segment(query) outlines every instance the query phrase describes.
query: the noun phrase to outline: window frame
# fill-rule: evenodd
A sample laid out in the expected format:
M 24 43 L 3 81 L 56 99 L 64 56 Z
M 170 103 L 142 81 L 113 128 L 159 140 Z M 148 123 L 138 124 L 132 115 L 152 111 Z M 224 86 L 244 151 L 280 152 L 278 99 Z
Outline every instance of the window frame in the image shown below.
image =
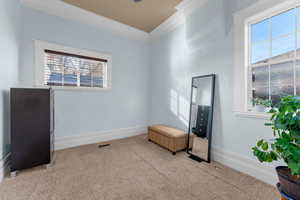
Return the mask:
M 92 90 L 107 91 L 112 89 L 112 56 L 109 54 L 105 54 L 97 52 L 86 50 L 69 47 L 52 43 L 37 40 L 34 41 L 35 51 L 35 59 L 34 82 L 34 87 L 51 88 L 61 90 Z M 87 57 L 97 58 L 105 60 L 107 60 L 107 68 L 106 87 L 101 88 L 97 87 L 91 87 L 69 86 L 49 86 L 44 84 L 44 67 L 46 63 L 45 62 L 45 51 L 47 50 L 60 52 L 64 52 L 68 54 L 81 55 Z
M 252 92 L 253 87 L 252 84 L 252 67 L 256 65 L 256 67 L 266 65 L 269 69 L 269 74 L 271 65 L 278 64 L 290 61 L 293 62 L 293 66 L 294 70 L 293 75 L 293 85 L 296 86 L 296 72 L 295 72 L 297 56 L 296 51 L 294 57 L 291 59 L 284 59 L 275 61 L 269 61 L 264 64 L 252 64 L 251 61 L 252 54 L 251 53 L 252 46 L 251 43 L 251 25 L 259 23 L 265 20 L 271 19 L 273 17 L 280 14 L 296 8 L 300 6 L 300 2 L 293 2 L 285 4 L 281 4 L 271 9 L 266 10 L 258 14 L 248 18 L 245 21 L 244 27 L 245 29 L 245 37 L 244 35 L 245 41 L 245 63 L 244 63 L 246 75 L 245 85 L 246 97 L 245 99 L 246 111 L 254 113 L 252 104 L 251 106 Z M 300 31 L 296 29 L 294 35 L 295 33 L 295 45 L 297 45 L 297 39 L 299 39 L 297 35 Z M 271 96 L 270 91 L 270 79 L 269 81 L 269 101 Z M 294 96 L 296 91 L 296 88 L 294 88 Z M 300 57 L 298 56 L 298 57 L 300 61 Z M 270 73 L 268 77 L 270 78 Z M 272 30 L 272 27 L 269 28 Z M 294 22 L 297 23 L 297 21 Z
M 248 85 L 249 81 L 248 70 L 248 50 L 249 52 L 248 41 L 249 33 L 248 27 L 248 23 L 256 20 L 260 21 L 261 19 L 276 15 L 276 13 L 280 13 L 300 5 L 300 1 L 292 0 L 264 0 L 262 1 L 258 1 L 245 8 L 233 13 L 233 24 L 232 28 L 233 40 L 233 90 L 232 97 L 233 95 L 232 111 L 236 117 L 247 118 L 266 119 L 270 119 L 270 114 L 266 113 L 257 112 L 248 110 Z

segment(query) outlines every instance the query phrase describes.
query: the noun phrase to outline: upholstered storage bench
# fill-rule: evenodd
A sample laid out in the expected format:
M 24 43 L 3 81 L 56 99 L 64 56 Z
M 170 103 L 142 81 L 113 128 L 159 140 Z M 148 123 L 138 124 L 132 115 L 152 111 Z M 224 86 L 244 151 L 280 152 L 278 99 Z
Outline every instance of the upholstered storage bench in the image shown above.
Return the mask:
M 149 141 L 151 141 L 161 146 L 166 148 L 171 151 L 174 155 L 179 151 L 183 150 L 187 148 L 188 136 L 189 135 L 185 132 L 177 129 L 162 125 L 156 125 L 152 126 L 148 126 L 148 137 Z M 190 141 L 190 148 L 192 145 L 192 141 Z

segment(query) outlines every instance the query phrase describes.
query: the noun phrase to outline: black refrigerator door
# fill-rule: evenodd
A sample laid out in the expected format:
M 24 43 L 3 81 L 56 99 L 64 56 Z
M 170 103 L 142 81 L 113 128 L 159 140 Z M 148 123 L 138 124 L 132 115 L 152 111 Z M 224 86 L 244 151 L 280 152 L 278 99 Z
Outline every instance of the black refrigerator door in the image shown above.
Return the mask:
M 44 89 L 11 89 L 11 160 L 11 171 L 14 171 L 29 168 L 44 164 L 48 164 L 50 161 L 50 96 L 50 90 Z

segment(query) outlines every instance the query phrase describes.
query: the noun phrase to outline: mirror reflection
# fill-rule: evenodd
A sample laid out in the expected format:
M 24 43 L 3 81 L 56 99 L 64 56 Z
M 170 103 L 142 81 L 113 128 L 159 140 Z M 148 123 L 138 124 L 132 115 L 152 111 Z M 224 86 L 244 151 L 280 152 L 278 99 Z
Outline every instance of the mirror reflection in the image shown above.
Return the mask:
M 200 161 L 205 161 L 210 162 L 210 153 L 211 135 L 212 127 L 213 111 L 214 93 L 215 79 L 215 75 L 207 75 L 205 76 L 193 77 L 192 82 L 190 113 L 189 132 L 189 142 L 192 147 L 188 151 L 191 158 Z

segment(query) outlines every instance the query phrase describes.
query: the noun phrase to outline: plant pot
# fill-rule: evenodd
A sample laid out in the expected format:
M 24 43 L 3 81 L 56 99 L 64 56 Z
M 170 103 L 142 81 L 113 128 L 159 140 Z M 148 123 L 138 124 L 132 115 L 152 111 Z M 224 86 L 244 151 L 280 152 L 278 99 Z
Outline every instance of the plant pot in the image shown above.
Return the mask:
M 300 179 L 292 175 L 291 175 L 290 171 L 287 167 L 283 166 L 278 166 L 280 167 L 276 167 L 276 169 L 278 176 L 281 188 L 281 189 L 283 192 L 291 197 L 296 200 L 300 200 Z

